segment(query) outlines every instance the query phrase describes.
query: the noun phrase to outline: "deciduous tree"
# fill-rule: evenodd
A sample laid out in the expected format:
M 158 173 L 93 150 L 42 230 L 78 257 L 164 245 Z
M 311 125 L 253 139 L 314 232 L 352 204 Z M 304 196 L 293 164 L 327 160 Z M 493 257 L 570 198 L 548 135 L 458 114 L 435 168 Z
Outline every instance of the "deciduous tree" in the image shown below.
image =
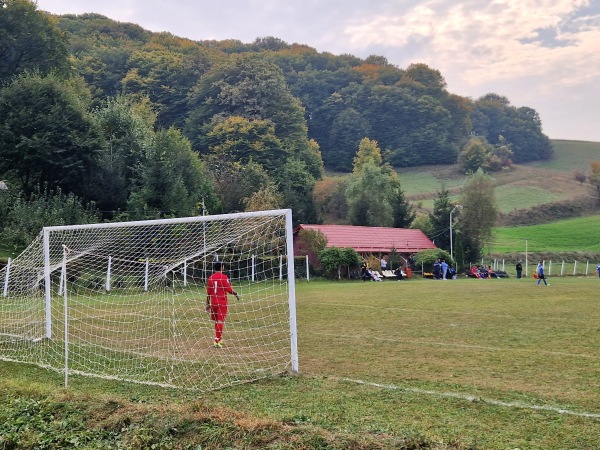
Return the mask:
M 289 153 L 283 149 L 282 142 L 275 134 L 275 127 L 271 121 L 258 119 L 251 120 L 243 117 L 233 116 L 215 122 L 206 136 L 210 153 L 221 159 L 232 161 L 237 161 L 246 165 L 251 159 L 265 168 L 268 172 L 273 173 L 284 165 Z
M 587 176 L 584 171 L 583 171 L 579 169 L 573 169 L 572 174 L 573 172 L 573 176 L 576 181 L 580 182 L 580 186 L 581 185 L 587 180 Z
M 355 158 L 353 160 L 353 173 L 358 175 L 365 165 L 371 164 L 378 167 L 382 165 L 383 161 L 380 148 L 379 147 L 377 141 L 365 137 L 359 143 Z
M 279 191 L 278 186 L 272 182 L 269 183 L 243 200 L 246 211 L 259 211 L 279 209 L 283 203 L 283 197 Z
M 458 163 L 465 173 L 473 173 L 482 167 L 484 167 L 488 161 L 491 153 L 491 147 L 484 138 L 476 137 L 472 137 L 458 157 Z
M 65 80 L 55 75 L 42 76 L 36 73 L 27 73 L 16 77 L 12 83 L 0 89 L 0 174 L 18 183 L 18 189 L 24 191 L 27 196 L 36 190 L 55 190 L 58 186 L 65 192 L 71 192 L 87 200 L 92 197 L 91 186 L 92 174 L 96 173 L 98 154 L 101 143 L 97 129 L 88 111 L 89 99 L 89 91 L 76 80 Z
M 534 109 L 526 107 L 517 108 L 511 105 L 507 98 L 497 94 L 489 93 L 474 102 L 472 118 L 473 122 L 473 130 L 476 135 L 485 137 L 488 142 L 493 145 L 497 144 L 502 135 L 510 145 L 513 152 L 513 162 L 520 163 L 528 161 L 549 159 L 553 153 L 553 149 L 549 139 L 542 131 L 541 120 L 538 113 Z
M 462 189 L 460 202 L 463 206 L 461 214 L 461 220 L 457 225 L 462 236 L 461 240 L 466 263 L 477 261 L 481 256 L 482 251 L 485 245 L 491 243 L 492 229 L 495 225 L 498 213 L 495 196 L 493 179 L 487 175 L 480 169 L 469 178 Z
M 348 205 L 348 217 L 350 222 L 355 225 L 394 227 L 408 227 L 416 215 L 406 200 L 396 173 L 388 164 L 382 164 L 381 153 L 376 141 L 365 138 L 360 143 L 354 162 L 353 172 L 346 193 L 346 201 Z
M 56 25 L 54 20 L 48 15 L 38 10 L 35 2 L 28 0 L 0 0 L 0 82 L 8 79 L 15 75 L 28 71 L 37 70 L 40 74 L 45 75 L 53 71 L 64 74 L 68 73 L 70 69 L 65 35 Z
M 6 248 L 14 248 L 20 250 L 26 247 L 45 226 L 55 226 L 94 223 L 98 222 L 100 216 L 93 203 L 84 203 L 72 193 L 65 194 L 58 188 L 54 191 L 44 190 L 36 191 L 29 195 L 21 193 L 16 193 L 5 196 L 0 192 L 0 210 L 3 214 L 0 220 L 0 243 Z
M 318 256 L 322 267 L 330 274 L 336 273 L 337 279 L 341 279 L 341 272 L 343 267 L 349 268 L 351 266 L 358 265 L 360 262 L 360 257 L 354 249 L 350 248 L 329 247 L 321 251 Z
M 346 220 L 348 213 L 348 207 L 346 199 L 346 190 L 349 182 L 349 178 L 345 176 L 343 177 L 326 177 L 316 182 L 313 191 L 313 196 L 317 208 L 322 216 L 327 219 L 335 221 Z
M 600 206 L 600 162 L 591 162 L 591 168 L 590 172 L 588 176 L 588 180 L 592 187 L 592 191 L 597 200 Z
M 371 163 L 366 163 L 358 173 L 353 174 L 346 193 L 348 208 L 348 219 L 352 225 L 390 227 L 394 224 L 393 213 L 393 208 L 390 198 L 392 194 L 391 181 L 389 174 L 384 173 L 381 168 Z
M 216 158 L 208 158 L 207 163 L 216 193 L 220 201 L 221 208 L 219 212 L 226 213 L 243 211 L 246 208 L 244 200 L 274 182 L 262 166 L 252 161 L 245 165 L 235 162 L 228 161 Z M 211 214 L 218 211 L 211 210 Z
M 287 150 L 293 153 L 308 142 L 307 128 L 303 109 L 299 101 L 292 96 L 279 67 L 262 57 L 247 54 L 233 56 L 212 68 L 199 82 L 190 96 L 189 105 L 191 109 L 186 124 L 186 133 L 196 148 L 204 152 L 208 151 L 208 146 L 203 137 L 207 127 L 212 127 L 213 116 L 224 117 L 237 116 L 252 120 L 268 120 L 273 123 L 276 135 Z

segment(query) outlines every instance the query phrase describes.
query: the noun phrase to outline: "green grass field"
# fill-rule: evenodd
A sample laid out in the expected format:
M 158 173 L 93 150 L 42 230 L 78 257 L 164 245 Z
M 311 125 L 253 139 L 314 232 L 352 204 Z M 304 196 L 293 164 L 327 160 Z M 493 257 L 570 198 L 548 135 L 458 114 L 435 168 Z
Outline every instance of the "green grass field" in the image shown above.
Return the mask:
M 3 401 L 13 395 L 49 398 L 55 396 L 65 408 L 65 396 L 86 412 L 90 427 L 117 421 L 130 424 L 122 428 L 155 436 L 180 433 L 179 446 L 157 448 L 291 448 L 580 449 L 600 449 L 600 308 L 598 302 L 599 278 L 550 277 L 548 287 L 536 287 L 532 279 L 457 280 L 447 282 L 419 279 L 402 282 L 298 282 L 297 287 L 298 330 L 301 375 L 294 377 L 281 377 L 203 394 L 72 376 L 68 392 L 61 389 L 62 376 L 44 370 L 0 361 L 0 383 Z M 183 430 L 197 430 L 192 436 Z M 151 448 L 141 445 L 125 448 Z
M 600 161 L 600 142 L 595 142 L 564 140 L 551 140 L 554 147 L 554 157 L 549 161 L 544 161 L 531 163 L 532 166 L 567 172 L 577 169 L 583 171 L 587 171 L 591 161 Z
M 496 228 L 494 232 L 495 241 L 491 249 L 495 253 L 503 253 L 524 252 L 527 240 L 528 251 L 533 252 L 600 252 L 600 215 L 577 218 L 539 225 L 515 227 L 504 227 Z
M 435 167 L 428 167 L 406 168 L 398 169 L 399 176 L 402 187 L 406 195 L 410 196 L 426 193 L 430 193 L 434 194 L 439 190 L 442 183 L 449 189 L 462 187 L 467 178 L 461 174 L 453 173 L 450 175 L 445 175 L 445 171 L 449 168 L 446 166 L 437 166 Z

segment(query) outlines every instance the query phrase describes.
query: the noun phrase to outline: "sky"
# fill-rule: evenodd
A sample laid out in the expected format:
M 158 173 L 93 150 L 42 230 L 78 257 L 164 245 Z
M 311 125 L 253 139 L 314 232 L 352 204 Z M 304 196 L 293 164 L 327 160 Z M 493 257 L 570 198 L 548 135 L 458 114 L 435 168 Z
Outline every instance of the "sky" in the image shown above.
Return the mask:
M 383 56 L 391 63 L 403 69 L 412 63 L 423 63 L 440 71 L 447 83 L 449 92 L 475 99 L 491 92 L 507 97 L 514 107 L 526 106 L 535 109 L 540 115 L 544 132 L 552 139 L 568 139 L 600 142 L 600 0 L 246 0 L 167 0 L 37 0 L 38 8 L 54 14 L 98 13 L 118 21 L 135 23 L 150 31 L 167 31 L 177 36 L 197 40 L 214 40 L 236 39 L 250 44 L 258 37 L 274 36 L 288 43 L 306 44 L 321 52 L 353 55 L 364 58 L 370 55 Z

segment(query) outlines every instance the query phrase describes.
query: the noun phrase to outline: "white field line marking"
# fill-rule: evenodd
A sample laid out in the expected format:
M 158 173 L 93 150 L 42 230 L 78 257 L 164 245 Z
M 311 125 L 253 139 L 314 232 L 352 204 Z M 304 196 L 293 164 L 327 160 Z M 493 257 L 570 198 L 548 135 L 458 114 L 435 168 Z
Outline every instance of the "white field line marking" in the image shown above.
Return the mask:
M 433 341 L 413 340 L 409 339 L 378 337 L 377 341 L 401 342 L 413 344 L 426 345 L 445 347 L 457 347 L 477 350 L 498 351 L 523 352 L 530 353 L 539 353 L 563 357 L 598 359 L 598 355 L 577 354 L 564 352 L 550 351 L 537 349 L 517 348 L 509 348 L 484 346 L 476 345 Z M 315 332 L 311 334 L 330 337 L 338 337 L 350 339 L 357 339 L 364 340 L 365 336 L 355 335 L 345 335 L 334 333 L 327 333 Z
M 376 383 L 346 378 L 329 377 L 335 380 L 391 390 L 398 390 L 420 394 L 451 398 L 473 402 L 479 402 L 495 406 L 501 406 L 505 407 L 554 412 L 561 414 L 589 418 L 600 419 L 600 413 L 583 412 L 579 412 L 551 406 L 526 404 L 519 402 L 506 402 L 498 400 L 472 396 L 453 392 L 438 392 L 424 389 L 403 387 L 394 385 Z

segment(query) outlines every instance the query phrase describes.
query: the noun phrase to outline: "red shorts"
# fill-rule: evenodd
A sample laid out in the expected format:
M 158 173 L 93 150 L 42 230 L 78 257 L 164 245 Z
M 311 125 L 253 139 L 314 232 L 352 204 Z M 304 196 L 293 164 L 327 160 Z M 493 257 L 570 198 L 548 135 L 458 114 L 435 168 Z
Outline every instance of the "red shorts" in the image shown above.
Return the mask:
M 227 304 L 213 304 L 215 305 L 211 305 L 210 311 L 211 317 L 211 319 L 215 322 L 224 322 L 227 314 Z

